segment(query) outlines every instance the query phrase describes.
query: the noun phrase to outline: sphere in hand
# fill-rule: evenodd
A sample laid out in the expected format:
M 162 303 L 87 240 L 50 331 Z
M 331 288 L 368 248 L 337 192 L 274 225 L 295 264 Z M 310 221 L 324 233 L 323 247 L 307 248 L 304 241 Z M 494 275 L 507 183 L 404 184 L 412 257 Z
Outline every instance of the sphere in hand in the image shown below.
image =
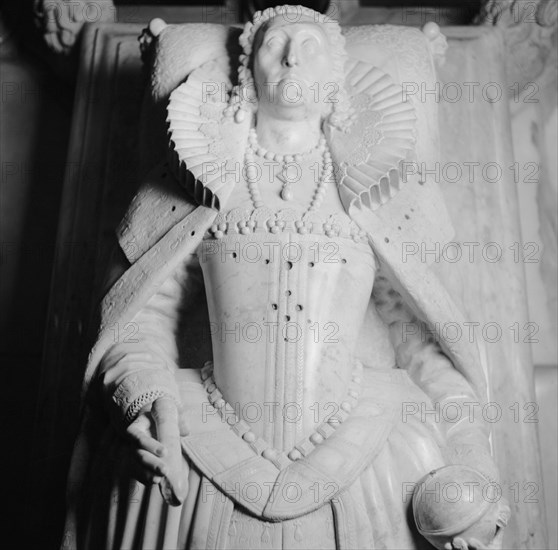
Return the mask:
M 498 501 L 501 497 L 500 487 L 495 483 L 491 482 L 478 471 L 463 465 L 452 465 L 440 468 L 429 473 L 418 483 L 413 495 L 413 514 L 418 530 L 432 545 L 440 550 L 444 550 L 455 537 L 462 537 L 465 541 L 474 538 L 487 545 L 492 541 L 497 529 Z

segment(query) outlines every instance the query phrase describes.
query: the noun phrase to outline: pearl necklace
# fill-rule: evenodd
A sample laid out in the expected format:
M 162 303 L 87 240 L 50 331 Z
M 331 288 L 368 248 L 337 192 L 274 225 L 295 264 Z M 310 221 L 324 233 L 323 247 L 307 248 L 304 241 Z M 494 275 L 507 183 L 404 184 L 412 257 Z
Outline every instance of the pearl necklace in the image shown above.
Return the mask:
M 256 129 L 252 128 L 249 135 L 247 148 L 245 156 L 245 162 L 247 167 L 246 174 L 248 182 L 248 188 L 254 207 L 259 208 L 264 206 L 258 183 L 259 175 L 255 161 L 255 155 L 268 160 L 273 160 L 283 165 L 278 178 L 283 184 L 280 194 L 281 198 L 286 201 L 293 201 L 293 193 L 291 189 L 291 180 L 287 177 L 288 165 L 294 162 L 299 163 L 307 156 L 315 151 L 322 152 L 322 160 L 321 175 L 312 200 L 306 212 L 317 211 L 320 207 L 326 192 L 328 183 L 333 171 L 332 157 L 323 134 L 317 146 L 303 153 L 292 155 L 282 155 L 269 151 L 258 144 Z
M 348 387 L 346 397 L 340 404 L 335 413 L 331 414 L 323 423 L 308 436 L 299 441 L 293 448 L 287 451 L 282 451 L 271 446 L 263 439 L 257 436 L 250 428 L 249 424 L 238 417 L 237 412 L 223 397 L 215 382 L 212 361 L 207 361 L 200 372 L 202 384 L 208 395 L 208 399 L 212 407 L 217 410 L 222 420 L 259 455 L 273 463 L 281 470 L 294 462 L 308 456 L 314 448 L 328 439 L 343 422 L 349 418 L 350 414 L 356 407 L 362 388 L 363 364 L 359 361 L 354 362 L 351 380 Z

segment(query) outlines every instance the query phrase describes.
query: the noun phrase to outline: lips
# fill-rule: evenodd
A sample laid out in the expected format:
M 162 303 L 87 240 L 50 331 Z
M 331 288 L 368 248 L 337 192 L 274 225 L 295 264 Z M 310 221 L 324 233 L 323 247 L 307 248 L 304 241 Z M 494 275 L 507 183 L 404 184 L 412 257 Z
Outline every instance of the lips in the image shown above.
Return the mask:
M 303 85 L 308 86 L 308 83 L 307 83 L 305 78 L 298 73 L 296 72 L 289 71 L 289 72 L 282 76 L 281 81 L 284 82 L 292 81 Z

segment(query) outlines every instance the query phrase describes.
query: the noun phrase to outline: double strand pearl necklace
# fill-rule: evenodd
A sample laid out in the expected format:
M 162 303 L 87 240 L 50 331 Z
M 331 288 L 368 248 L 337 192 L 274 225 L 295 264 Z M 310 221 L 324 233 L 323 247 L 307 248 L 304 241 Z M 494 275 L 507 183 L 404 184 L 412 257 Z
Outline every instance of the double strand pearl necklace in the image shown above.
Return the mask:
M 343 422 L 348 419 L 352 411 L 356 408 L 362 389 L 364 366 L 359 360 L 354 362 L 351 381 L 348 387 L 346 396 L 334 413 L 324 419 L 323 423 L 308 436 L 302 439 L 290 450 L 282 451 L 273 447 L 262 438 L 258 437 L 250 428 L 249 424 L 238 416 L 237 410 L 225 400 L 222 393 L 217 387 L 214 376 L 214 366 L 212 361 L 207 361 L 200 372 L 203 387 L 207 392 L 209 401 L 212 407 L 217 410 L 222 420 L 259 455 L 273 463 L 280 469 L 289 466 L 293 462 L 308 456 L 314 448 L 328 439 Z
M 264 206 L 258 183 L 259 175 L 255 161 L 256 155 L 267 160 L 272 160 L 281 164 L 282 168 L 278 178 L 283 183 L 280 195 L 283 200 L 288 201 L 293 200 L 293 193 L 291 189 L 291 182 L 287 174 L 289 164 L 294 162 L 299 163 L 307 156 L 315 151 L 322 153 L 322 160 L 321 175 L 311 202 L 306 212 L 317 211 L 322 204 L 333 169 L 332 158 L 324 136 L 322 135 L 317 146 L 301 154 L 283 155 L 269 151 L 258 144 L 256 129 L 251 128 L 245 158 L 247 168 L 246 173 L 250 196 L 255 208 L 259 208 Z

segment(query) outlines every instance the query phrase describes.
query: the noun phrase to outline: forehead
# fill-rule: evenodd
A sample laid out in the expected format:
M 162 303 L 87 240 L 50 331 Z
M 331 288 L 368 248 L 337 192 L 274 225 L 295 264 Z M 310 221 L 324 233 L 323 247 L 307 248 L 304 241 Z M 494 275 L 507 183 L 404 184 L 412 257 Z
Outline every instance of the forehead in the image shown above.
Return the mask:
M 264 25 L 262 36 L 264 36 L 273 31 L 282 31 L 290 35 L 293 35 L 301 33 L 316 34 L 321 36 L 327 39 L 328 37 L 324 29 L 322 24 L 315 22 L 312 18 L 303 16 L 294 20 L 289 21 L 289 19 L 283 16 L 276 16 Z

